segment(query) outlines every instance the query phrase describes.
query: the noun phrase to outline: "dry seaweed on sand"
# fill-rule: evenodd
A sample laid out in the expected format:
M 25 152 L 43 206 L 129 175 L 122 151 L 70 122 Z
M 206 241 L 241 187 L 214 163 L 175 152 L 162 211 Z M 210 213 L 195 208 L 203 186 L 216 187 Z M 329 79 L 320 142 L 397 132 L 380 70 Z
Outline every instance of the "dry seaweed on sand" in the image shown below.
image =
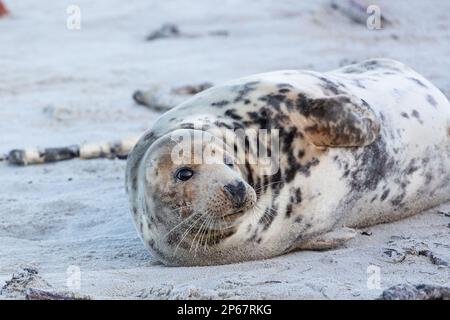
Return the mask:
M 36 267 L 27 265 L 20 268 L 20 269 L 13 273 L 11 279 L 6 281 L 4 285 L 0 290 L 0 297 L 12 298 L 25 297 L 27 289 L 31 287 L 36 288 L 51 288 L 51 285 L 39 275 L 38 269 Z
M 82 295 L 72 292 L 56 292 L 45 290 L 33 288 L 27 288 L 25 299 L 28 300 L 92 300 L 92 298 L 88 296 Z
M 204 34 L 190 33 L 186 33 L 181 31 L 177 24 L 170 23 L 166 23 L 159 28 L 151 32 L 146 38 L 147 41 L 154 41 L 159 39 L 176 38 L 195 38 L 203 36 Z M 205 35 L 210 36 L 220 36 L 224 37 L 229 35 L 228 31 L 224 30 L 214 30 L 212 31 L 208 31 Z
M 404 261 L 408 255 L 411 256 L 422 256 L 428 258 L 429 262 L 440 267 L 445 267 L 449 268 L 450 264 L 446 261 L 438 256 L 432 251 L 426 248 L 419 249 L 414 247 L 399 249 L 389 248 L 385 248 L 383 252 L 384 255 L 390 258 L 390 263 L 400 263 Z
M 436 254 L 429 250 L 421 250 L 416 253 L 416 254 L 420 256 L 424 256 L 428 258 L 432 264 L 445 267 L 450 267 L 449 263 L 441 258 L 435 255 Z
M 437 286 L 433 285 L 426 285 L 424 284 L 418 285 L 400 284 L 391 287 L 383 291 L 381 295 L 377 300 L 450 300 L 450 287 Z
M 437 213 L 446 217 L 450 217 L 450 212 L 448 211 L 439 210 L 438 212 L 437 210 Z

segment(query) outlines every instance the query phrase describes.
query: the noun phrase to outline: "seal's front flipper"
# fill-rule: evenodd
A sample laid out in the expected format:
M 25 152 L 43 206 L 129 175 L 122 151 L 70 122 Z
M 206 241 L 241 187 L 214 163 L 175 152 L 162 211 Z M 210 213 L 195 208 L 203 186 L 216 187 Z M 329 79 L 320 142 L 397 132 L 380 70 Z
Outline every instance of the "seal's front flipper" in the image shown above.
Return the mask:
M 301 250 L 310 250 L 319 251 L 335 249 L 341 247 L 351 240 L 355 237 L 357 233 L 354 229 L 343 227 L 343 228 L 335 230 L 312 239 L 297 246 L 296 249 Z
M 352 95 L 342 94 L 331 96 L 315 98 L 311 98 L 300 94 L 297 103 L 298 109 L 303 118 L 303 129 L 307 138 L 312 144 L 322 147 L 356 147 L 369 145 L 378 137 L 380 130 L 380 122 L 376 115 L 367 102 Z

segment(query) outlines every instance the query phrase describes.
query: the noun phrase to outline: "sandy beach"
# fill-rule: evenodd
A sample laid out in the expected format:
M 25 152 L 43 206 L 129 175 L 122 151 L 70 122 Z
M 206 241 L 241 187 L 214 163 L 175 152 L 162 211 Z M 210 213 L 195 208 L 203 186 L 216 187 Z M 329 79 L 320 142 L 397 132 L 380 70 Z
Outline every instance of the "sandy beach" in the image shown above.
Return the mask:
M 108 141 L 141 134 L 157 119 L 158 113 L 136 104 L 131 97 L 134 91 L 155 86 L 172 87 L 209 82 L 216 84 L 233 78 L 275 70 L 294 69 L 330 70 L 349 63 L 377 57 L 397 59 L 411 66 L 450 96 L 450 19 L 450 1 L 376 1 L 387 21 L 382 30 L 371 30 L 331 5 L 332 1 L 268 1 L 206 0 L 191 2 L 179 0 L 157 1 L 75 0 L 5 1 L 12 15 L 0 19 L 0 155 L 16 148 L 64 146 L 86 142 Z M 125 160 L 107 159 L 76 160 L 21 167 L 0 160 L 0 277 L 1 299 L 24 299 L 28 288 L 39 288 L 56 292 L 68 292 L 96 299 L 375 299 L 388 287 L 399 284 L 426 284 L 450 286 L 450 202 L 405 220 L 362 230 L 346 247 L 326 252 L 297 252 L 267 260 L 212 267 L 166 267 L 154 260 L 142 244 L 132 223 L 124 187 Z M 146 41 L 148 35 L 166 23 L 176 24 L 182 32 L 192 36 Z M 67 6 L 77 4 L 81 10 L 81 30 L 67 29 Z

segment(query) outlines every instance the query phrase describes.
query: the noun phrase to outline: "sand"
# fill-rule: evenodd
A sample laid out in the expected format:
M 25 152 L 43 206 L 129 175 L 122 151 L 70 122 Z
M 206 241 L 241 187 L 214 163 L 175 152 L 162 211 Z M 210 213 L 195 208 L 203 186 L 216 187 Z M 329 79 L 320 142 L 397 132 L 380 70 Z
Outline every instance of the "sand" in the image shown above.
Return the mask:
M 77 0 L 82 15 L 81 30 L 68 30 L 66 8 L 73 1 L 5 1 L 13 15 L 0 20 L 0 155 L 14 148 L 62 146 L 90 141 L 114 140 L 141 133 L 155 121 L 158 114 L 134 103 L 131 96 L 134 91 L 156 85 L 171 86 L 209 82 L 215 83 L 250 74 L 282 69 L 310 69 L 324 71 L 355 61 L 376 57 L 389 57 L 405 62 L 427 77 L 449 96 L 450 90 L 450 21 L 447 17 L 450 3 L 443 1 L 378 1 L 390 23 L 382 30 L 370 30 L 330 7 L 329 1 L 200 1 L 190 2 L 178 0 L 162 1 Z M 402 221 L 361 230 L 359 235 L 344 248 L 325 252 L 298 252 L 268 260 L 213 267 L 176 268 L 163 266 L 155 261 L 140 242 L 130 217 L 124 187 L 124 160 L 98 160 L 77 160 L 27 167 L 15 167 L 0 161 L 0 287 L 8 284 L 1 294 L 0 299 L 25 298 L 26 288 L 40 288 L 57 292 L 67 291 L 96 299 L 267 299 L 375 299 L 384 289 L 397 284 L 420 284 L 450 286 L 450 239 L 450 203 Z M 145 41 L 147 35 L 167 22 L 176 23 L 182 31 L 201 36 Z M 227 30 L 228 36 L 207 36 L 208 31 Z M 434 256 L 420 255 L 428 249 Z M 14 286 L 10 282 L 15 273 Z

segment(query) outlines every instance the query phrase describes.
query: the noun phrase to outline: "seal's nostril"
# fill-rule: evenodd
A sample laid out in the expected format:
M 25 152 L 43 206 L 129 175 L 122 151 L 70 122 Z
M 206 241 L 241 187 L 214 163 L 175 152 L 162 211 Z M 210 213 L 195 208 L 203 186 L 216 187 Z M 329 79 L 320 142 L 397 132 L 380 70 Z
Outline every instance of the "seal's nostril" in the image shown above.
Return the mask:
M 246 192 L 245 184 L 241 181 L 240 181 L 234 184 L 228 184 L 224 186 L 224 189 L 236 208 L 239 208 L 243 206 Z

